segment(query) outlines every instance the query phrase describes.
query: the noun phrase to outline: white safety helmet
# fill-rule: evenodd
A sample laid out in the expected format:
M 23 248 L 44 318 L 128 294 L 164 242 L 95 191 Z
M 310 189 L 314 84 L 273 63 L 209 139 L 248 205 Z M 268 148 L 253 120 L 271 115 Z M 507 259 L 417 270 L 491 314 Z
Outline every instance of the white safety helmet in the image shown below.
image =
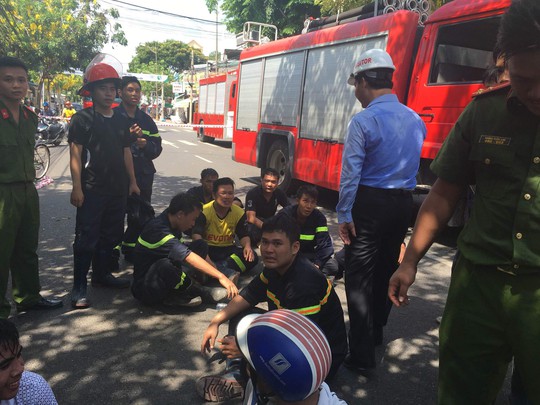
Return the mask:
M 366 72 L 375 69 L 390 69 L 395 71 L 395 67 L 389 54 L 385 51 L 381 49 L 370 49 L 362 54 L 357 62 L 355 63 L 354 68 L 347 82 L 350 85 L 354 85 L 356 76 L 360 73 L 364 73 L 365 71 L 366 76 L 376 78 L 377 76 L 376 72 Z

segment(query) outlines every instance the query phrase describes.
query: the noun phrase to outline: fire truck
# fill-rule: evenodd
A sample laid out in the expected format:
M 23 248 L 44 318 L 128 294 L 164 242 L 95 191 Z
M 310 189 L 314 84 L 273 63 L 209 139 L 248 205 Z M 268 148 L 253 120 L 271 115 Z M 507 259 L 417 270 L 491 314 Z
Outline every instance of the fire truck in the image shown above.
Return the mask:
M 202 79 L 199 82 L 199 95 L 198 108 L 194 115 L 193 122 L 199 125 L 194 125 L 194 129 L 197 133 L 198 139 L 203 142 L 212 142 L 216 139 L 227 140 L 232 141 L 232 136 L 234 115 L 236 82 L 236 70 L 230 72 Z
M 419 26 L 419 14 L 413 11 L 401 10 L 368 18 L 363 17 L 353 21 L 324 28 L 244 49 L 241 53 L 237 79 L 237 91 L 230 94 L 229 105 L 235 105 L 232 156 L 235 161 L 259 167 L 273 167 L 283 175 L 280 187 L 287 189 L 295 179 L 338 191 L 344 140 L 349 120 L 362 108 L 355 98 L 353 88 L 346 83 L 354 64 L 362 53 L 371 48 L 385 49 L 392 57 L 396 67 L 393 90 L 401 102 L 407 105 L 421 116 L 427 127 L 427 136 L 423 146 L 418 177 L 419 188 L 428 188 L 435 178 L 428 168 L 450 130 L 464 108 L 471 100 L 472 94 L 483 87 L 482 79 L 487 67 L 492 64 L 492 54 L 501 17 L 511 0 L 454 0 L 435 11 Z

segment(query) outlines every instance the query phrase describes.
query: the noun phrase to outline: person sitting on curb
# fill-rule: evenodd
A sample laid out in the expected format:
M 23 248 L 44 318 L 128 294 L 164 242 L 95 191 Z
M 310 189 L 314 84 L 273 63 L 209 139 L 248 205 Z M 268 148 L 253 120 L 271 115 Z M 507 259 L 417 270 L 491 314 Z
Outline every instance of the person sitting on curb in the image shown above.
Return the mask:
M 203 240 L 196 240 L 188 245 L 181 242 L 182 232 L 192 227 L 201 211 L 201 205 L 194 196 L 184 193 L 180 193 L 173 197 L 167 209 L 160 215 L 145 226 L 136 244 L 134 252 L 134 269 L 132 291 L 135 298 L 149 305 L 162 304 L 172 306 L 195 306 L 200 304 L 204 301 L 214 303 L 227 298 L 233 298 L 238 294 L 238 290 L 233 282 L 206 261 L 208 246 Z M 186 266 L 205 274 L 218 280 L 223 287 L 210 288 L 197 285 L 192 279 Z
M 318 201 L 318 191 L 316 187 L 306 185 L 298 188 L 296 198 L 297 204 L 289 206 L 280 211 L 278 215 L 287 215 L 295 221 L 300 227 L 300 252 L 305 256 L 319 269 L 328 277 L 333 279 L 342 277 L 345 258 L 344 251 L 340 251 L 333 257 L 334 252 L 333 241 L 328 231 L 327 220 L 322 212 L 316 208 Z
M 249 378 L 244 399 L 244 405 L 256 405 L 274 398 L 276 405 L 296 404 L 300 405 L 346 405 L 345 401 L 340 400 L 324 381 L 329 371 L 332 360 L 330 344 L 319 327 L 308 318 L 293 311 L 282 309 L 260 315 L 254 314 L 244 317 L 237 327 L 238 346 L 249 364 Z
M 196 197 L 203 205 L 213 201 L 213 184 L 219 177 L 218 173 L 215 169 L 211 168 L 206 168 L 201 171 L 200 181 L 201 185 L 190 188 L 187 192 L 188 193 Z
M 284 208 L 290 205 L 287 197 L 284 191 L 278 188 L 280 174 L 274 169 L 268 168 L 261 171 L 261 185 L 255 187 L 247 192 L 245 208 L 248 225 L 248 231 L 250 235 L 252 246 L 258 246 L 261 238 L 261 230 L 263 221 L 275 215 L 278 205 Z
M 254 307 L 259 303 L 266 302 L 269 310 L 282 309 L 290 309 L 307 316 L 322 329 L 331 346 L 332 361 L 327 380 L 333 379 L 348 351 L 344 317 L 340 301 L 332 285 L 312 263 L 300 254 L 299 230 L 297 224 L 284 215 L 277 215 L 264 222 L 262 230 L 261 253 L 264 268 L 260 275 L 252 280 L 224 309 L 214 316 L 203 336 L 201 350 L 202 354 L 213 349 L 219 332 L 220 325 L 229 320 L 229 334 L 218 342 L 224 355 L 231 359 L 225 372 L 221 374 L 202 377 L 197 381 L 197 393 L 207 401 L 222 401 L 243 395 L 244 383 L 240 372 L 242 357 L 235 340 L 236 326 L 244 316 L 258 310 Z
M 208 243 L 210 259 L 215 263 L 217 268 L 233 280 L 237 281 L 239 274 L 250 270 L 259 262 L 256 254 L 251 247 L 250 239 L 246 227 L 246 214 L 241 208 L 233 204 L 234 194 L 234 181 L 226 176 L 215 181 L 213 185 L 213 193 L 215 200 L 208 203 L 203 206 L 202 214 L 197 219 L 195 226 L 192 231 L 193 240 L 203 239 Z M 235 244 L 235 235 L 239 238 L 241 247 Z
M 17 328 L 11 321 L 4 319 L 0 319 L 0 405 L 32 404 L 47 405 L 57 405 L 57 401 L 52 390 L 46 380 L 38 374 L 24 370 L 25 363 L 22 354 L 23 348 L 19 341 L 19 334 Z

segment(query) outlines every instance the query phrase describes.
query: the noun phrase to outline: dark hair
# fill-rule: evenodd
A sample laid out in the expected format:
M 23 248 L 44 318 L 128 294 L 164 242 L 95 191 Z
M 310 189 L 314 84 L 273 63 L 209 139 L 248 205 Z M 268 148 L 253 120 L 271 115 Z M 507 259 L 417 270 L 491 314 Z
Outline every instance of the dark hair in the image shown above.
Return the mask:
M 540 5 L 538 0 L 514 0 L 502 19 L 499 28 L 497 40 L 497 47 L 504 56 L 507 59 L 516 54 L 534 50 L 540 50 Z
M 215 169 L 211 168 L 206 168 L 201 171 L 201 179 L 204 179 L 205 177 L 212 176 L 219 177 L 219 175 L 217 171 Z
M 356 81 L 360 81 L 360 79 L 364 78 L 370 87 L 374 89 L 393 89 L 393 80 L 392 82 L 393 74 L 393 70 L 388 68 L 380 68 L 378 69 L 372 69 L 368 71 L 362 72 L 355 76 Z
M 234 189 L 235 184 L 233 180 L 231 178 L 227 177 L 223 177 L 216 180 L 213 184 L 213 193 L 216 193 L 219 187 L 222 186 L 227 185 L 231 185 Z
M 0 319 L 0 347 L 4 348 L 4 349 L 15 353 L 18 347 L 19 343 L 19 334 L 17 329 L 15 325 L 11 321 L 4 319 Z
M 261 229 L 262 233 L 283 232 L 287 237 L 292 245 L 294 242 L 299 241 L 300 235 L 300 229 L 296 221 L 292 220 L 290 216 L 282 212 L 280 212 L 274 216 L 269 218 L 264 221 Z
M 297 200 L 298 199 L 302 198 L 304 194 L 316 200 L 318 200 L 318 196 L 319 194 L 317 189 L 315 186 L 307 185 L 303 185 L 298 188 L 296 195 Z
M 28 69 L 25 63 L 21 60 L 17 58 L 8 56 L 3 56 L 1 57 L 0 58 L 0 68 L 5 67 L 18 67 L 24 69 L 26 73 L 28 73 Z
M 140 81 L 134 76 L 125 76 L 123 77 L 122 77 L 120 89 L 121 87 L 122 91 L 125 87 L 131 83 L 136 83 L 140 86 L 138 87 L 142 87 Z
M 261 178 L 264 178 L 264 176 L 269 175 L 278 179 L 280 178 L 280 174 L 279 173 L 276 169 L 272 168 L 268 168 L 261 170 Z
M 188 193 L 179 193 L 174 196 L 171 200 L 168 209 L 169 213 L 173 215 L 181 211 L 185 214 L 188 214 L 194 211 L 195 209 L 202 210 L 202 204 L 197 198 L 192 195 Z

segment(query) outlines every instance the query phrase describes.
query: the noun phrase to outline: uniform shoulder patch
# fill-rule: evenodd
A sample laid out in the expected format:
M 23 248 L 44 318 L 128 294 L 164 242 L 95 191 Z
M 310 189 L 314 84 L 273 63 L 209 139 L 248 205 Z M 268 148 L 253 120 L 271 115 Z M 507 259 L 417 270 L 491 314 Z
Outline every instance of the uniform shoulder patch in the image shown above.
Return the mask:
M 475 98 L 481 97 L 483 96 L 499 94 L 510 91 L 511 86 L 509 81 L 506 81 L 495 86 L 491 86 L 487 88 L 484 88 L 480 89 L 472 94 L 472 97 Z

